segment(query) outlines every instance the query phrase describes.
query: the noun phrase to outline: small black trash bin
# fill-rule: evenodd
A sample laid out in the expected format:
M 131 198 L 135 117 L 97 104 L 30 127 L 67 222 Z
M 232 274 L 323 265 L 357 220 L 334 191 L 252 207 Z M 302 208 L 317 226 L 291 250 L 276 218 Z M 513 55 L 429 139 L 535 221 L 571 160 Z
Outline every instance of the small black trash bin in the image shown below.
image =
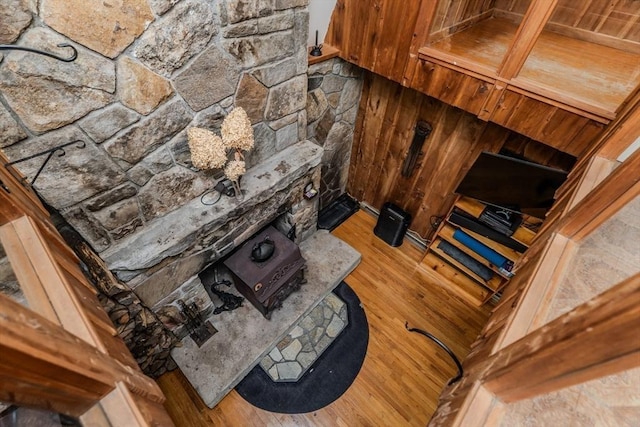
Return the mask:
M 401 246 L 404 236 L 411 222 L 411 215 L 396 205 L 390 202 L 386 202 L 383 206 L 380 212 L 377 223 L 374 229 L 374 234 L 393 247 Z

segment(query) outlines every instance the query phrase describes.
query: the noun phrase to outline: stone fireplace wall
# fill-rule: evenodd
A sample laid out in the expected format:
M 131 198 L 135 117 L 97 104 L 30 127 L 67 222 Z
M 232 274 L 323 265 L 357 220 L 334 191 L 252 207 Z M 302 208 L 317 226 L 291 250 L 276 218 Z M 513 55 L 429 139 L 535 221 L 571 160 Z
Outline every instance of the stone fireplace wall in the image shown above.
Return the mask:
M 307 68 L 308 0 L 132 0 L 92 2 L 81 0 L 0 0 L 0 32 L 0 42 L 42 49 L 65 56 L 71 51 L 56 45 L 67 42 L 78 49 L 77 60 L 65 63 L 31 53 L 11 51 L 0 56 L 0 147 L 12 161 L 76 140 L 84 142 L 65 148 L 65 156 L 54 155 L 33 186 L 41 197 L 87 241 L 127 289 L 133 289 L 143 308 L 150 308 L 168 328 L 179 333 L 182 320 L 176 301 L 194 302 L 207 314 L 213 306 L 196 274 L 231 250 L 261 226 L 279 216 L 296 225 L 299 241 L 314 232 L 319 204 L 325 205 L 344 191 L 361 83 L 360 70 L 336 58 Z M 246 109 L 254 129 L 256 148 L 247 155 L 248 169 L 257 171 L 242 184 L 261 188 L 248 192 L 255 200 L 205 207 L 198 201 L 201 194 L 215 185 L 222 173 L 206 173 L 191 166 L 185 130 L 195 125 L 218 132 L 225 116 L 237 105 Z M 31 179 L 42 163 L 42 158 L 15 165 Z M 303 188 L 312 181 L 322 196 L 309 201 L 302 197 Z
M 327 206 L 340 195 L 345 192 L 349 168 L 352 143 L 363 83 L 363 70 L 339 58 L 335 58 L 310 66 L 308 70 L 307 105 L 307 138 L 324 148 L 322 167 L 322 181 L 320 190 L 320 209 Z
M 250 167 L 306 137 L 306 111 L 308 0 L 135 0 L 92 2 L 81 0 L 0 0 L 1 9 L 11 12 L 0 21 L 0 43 L 14 43 L 66 55 L 68 51 L 55 45 L 69 42 L 79 49 L 77 61 L 66 63 L 24 52 L 5 53 L 0 68 L 0 146 L 12 160 L 70 141 L 84 140 L 86 149 L 67 148 L 65 157 L 55 156 L 34 185 L 39 194 L 66 219 L 100 253 L 124 238 L 145 228 L 148 223 L 190 201 L 215 183 L 215 177 L 192 169 L 186 139 L 186 128 L 197 125 L 218 131 L 222 120 L 235 105 L 246 109 L 254 127 L 257 146 L 248 159 Z M 34 160 L 17 165 L 28 176 L 33 176 L 41 161 Z
M 300 240 L 314 231 L 319 201 L 302 199 L 302 188 L 312 181 L 319 189 L 321 150 L 307 149 L 306 132 L 308 0 L 133 0 L 90 2 L 82 0 L 0 0 L 0 43 L 32 47 L 67 56 L 70 50 L 56 45 L 67 42 L 79 50 L 74 62 L 62 62 L 43 56 L 17 51 L 3 52 L 0 64 L 0 147 L 12 161 L 79 139 L 85 144 L 66 147 L 64 156 L 54 155 L 33 186 L 41 197 L 76 229 L 121 280 L 172 329 L 182 321 L 175 305 L 177 297 L 196 302 L 202 311 L 212 307 L 197 279 L 197 272 L 236 246 L 250 231 L 281 214 L 296 223 Z M 205 173 L 191 167 L 185 130 L 196 125 L 218 132 L 225 116 L 237 105 L 246 109 L 254 129 L 256 148 L 247 155 L 248 168 L 258 169 L 272 158 L 280 159 L 259 177 L 242 181 L 258 187 L 266 182 L 271 187 L 251 194 L 255 201 L 203 208 L 198 197 L 216 184 L 221 173 Z M 138 248 L 135 252 L 154 251 L 155 242 L 184 231 L 185 235 L 175 239 L 176 247 L 162 249 L 147 263 L 122 266 L 137 257 L 125 248 Z M 222 214 L 202 223 L 202 232 L 185 231 L 185 224 L 198 222 L 191 216 L 196 209 L 206 220 L 207 209 Z M 31 179 L 42 163 L 43 157 L 15 165 Z M 136 241 L 152 242 L 139 249 Z

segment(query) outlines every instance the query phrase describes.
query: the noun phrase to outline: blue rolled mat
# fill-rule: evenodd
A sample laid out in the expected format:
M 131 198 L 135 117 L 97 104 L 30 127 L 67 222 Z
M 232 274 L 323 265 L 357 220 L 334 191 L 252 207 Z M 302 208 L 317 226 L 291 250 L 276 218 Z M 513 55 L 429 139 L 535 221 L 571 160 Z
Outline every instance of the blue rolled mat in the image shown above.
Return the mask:
M 504 268 L 508 266 L 508 259 L 461 230 L 457 228 L 453 235 L 454 239 L 463 244 L 499 268 Z

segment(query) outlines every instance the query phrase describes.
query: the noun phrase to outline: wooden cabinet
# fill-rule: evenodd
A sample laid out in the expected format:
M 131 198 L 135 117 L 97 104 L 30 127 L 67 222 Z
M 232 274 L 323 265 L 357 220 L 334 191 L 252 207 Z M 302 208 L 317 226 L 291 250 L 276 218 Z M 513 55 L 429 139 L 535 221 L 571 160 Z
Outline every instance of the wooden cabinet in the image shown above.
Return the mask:
M 484 304 L 501 291 L 513 275 L 513 268 L 535 236 L 535 229 L 538 225 L 539 220 L 523 215 L 522 222 L 509 237 L 514 244 L 520 244 L 518 250 L 499 243 L 485 233 L 472 230 L 456 219 L 462 217 L 474 221 L 481 216 L 486 206 L 472 199 L 460 197 L 445 218 L 441 221 L 422 261 L 422 267 L 430 271 L 436 271 L 448 280 L 450 287 L 466 299 L 478 305 Z M 468 245 L 470 241 L 482 247 L 485 252 L 485 257 Z M 486 252 L 492 255 L 487 259 Z M 495 259 L 504 260 L 497 263 Z
M 418 49 L 418 57 L 429 62 L 438 61 L 454 70 L 467 74 L 484 76 L 531 97 L 605 124 L 615 117 L 619 107 L 640 82 L 640 45 L 635 23 L 640 15 L 640 8 L 617 8 L 604 0 L 594 0 L 585 8 L 576 8 L 574 2 L 558 0 L 498 0 L 490 6 L 483 2 L 463 1 L 464 7 L 451 0 L 440 0 L 431 22 L 431 28 L 425 44 Z M 618 32 L 605 29 L 613 15 L 624 17 Z M 597 21 L 594 25 L 586 25 L 586 14 Z

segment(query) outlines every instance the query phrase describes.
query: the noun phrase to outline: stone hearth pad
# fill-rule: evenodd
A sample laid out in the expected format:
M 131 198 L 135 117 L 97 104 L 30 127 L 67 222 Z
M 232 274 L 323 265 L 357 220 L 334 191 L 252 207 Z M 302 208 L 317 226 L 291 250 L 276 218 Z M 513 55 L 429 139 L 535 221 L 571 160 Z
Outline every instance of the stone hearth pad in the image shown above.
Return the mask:
M 279 310 L 274 311 L 271 320 L 267 320 L 250 304 L 245 302 L 243 306 L 231 312 L 224 312 L 208 319 L 219 331 L 199 349 L 189 336 L 182 341 L 183 346 L 172 350 L 172 356 L 178 366 L 208 407 L 212 408 L 231 390 L 241 381 L 244 376 L 268 354 L 306 314 L 310 313 L 359 263 L 361 256 L 357 251 L 325 230 L 320 230 L 299 245 L 308 267 L 306 275 L 308 282 L 290 296 Z
M 296 382 L 307 372 L 312 365 L 333 342 L 348 324 L 347 306 L 340 298 L 333 293 L 329 293 L 310 313 L 303 317 L 284 339 L 279 342 L 260 362 L 261 367 L 274 382 Z

